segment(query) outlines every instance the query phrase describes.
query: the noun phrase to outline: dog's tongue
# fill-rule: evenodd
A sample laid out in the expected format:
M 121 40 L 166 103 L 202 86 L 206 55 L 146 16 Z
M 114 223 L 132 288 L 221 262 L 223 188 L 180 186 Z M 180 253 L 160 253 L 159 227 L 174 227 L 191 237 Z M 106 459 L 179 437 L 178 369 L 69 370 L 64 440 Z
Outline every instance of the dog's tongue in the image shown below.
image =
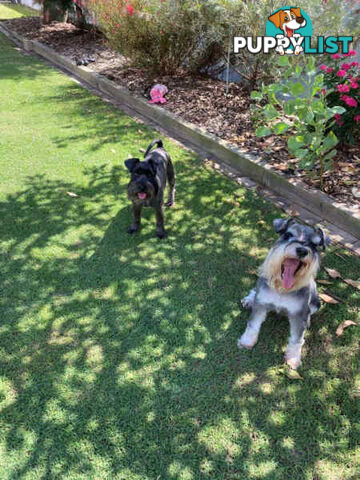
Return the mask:
M 284 261 L 283 266 L 283 276 L 282 274 L 283 285 L 285 289 L 291 289 L 294 283 L 294 277 L 296 270 L 298 267 L 300 263 L 300 261 L 294 258 L 293 259 L 289 258 Z
M 287 35 L 287 37 L 292 37 L 293 33 L 293 30 L 285 26 Z
M 145 192 L 141 192 L 139 193 L 138 194 L 138 198 L 142 200 L 146 198 L 147 194 Z

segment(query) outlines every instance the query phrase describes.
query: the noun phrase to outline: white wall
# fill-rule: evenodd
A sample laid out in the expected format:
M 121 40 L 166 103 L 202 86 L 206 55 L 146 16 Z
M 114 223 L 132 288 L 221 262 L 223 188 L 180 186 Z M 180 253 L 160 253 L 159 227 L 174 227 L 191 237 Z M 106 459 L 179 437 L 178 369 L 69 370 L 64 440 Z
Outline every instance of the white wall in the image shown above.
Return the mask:
M 20 3 L 24 5 L 28 6 L 37 10 L 39 10 L 41 9 L 41 5 L 38 3 L 36 3 L 32 0 L 19 0 L 21 1 L 17 3 Z

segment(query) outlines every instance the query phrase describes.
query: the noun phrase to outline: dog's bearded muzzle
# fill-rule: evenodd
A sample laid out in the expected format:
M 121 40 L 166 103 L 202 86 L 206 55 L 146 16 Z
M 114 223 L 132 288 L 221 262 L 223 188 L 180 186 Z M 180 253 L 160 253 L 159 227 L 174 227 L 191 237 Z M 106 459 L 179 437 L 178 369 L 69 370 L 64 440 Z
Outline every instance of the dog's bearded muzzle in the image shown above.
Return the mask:
M 145 181 L 137 182 L 139 181 L 130 182 L 127 189 L 129 200 L 137 202 L 146 202 L 154 198 L 156 194 L 155 189 L 151 182 L 144 180 Z
M 284 250 L 284 254 L 281 263 L 281 276 L 282 284 L 283 288 L 287 290 L 291 289 L 294 285 L 298 276 L 304 275 L 311 265 L 313 261 L 313 256 L 310 249 L 296 242 L 296 243 L 291 244 Z

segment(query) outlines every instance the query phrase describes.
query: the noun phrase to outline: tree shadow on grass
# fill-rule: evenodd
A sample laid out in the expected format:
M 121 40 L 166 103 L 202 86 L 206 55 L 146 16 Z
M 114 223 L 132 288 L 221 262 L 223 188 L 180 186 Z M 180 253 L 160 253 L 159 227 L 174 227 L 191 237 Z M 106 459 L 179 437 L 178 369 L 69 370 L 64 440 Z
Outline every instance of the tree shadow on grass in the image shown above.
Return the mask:
M 343 468 L 343 453 L 356 450 L 356 432 L 351 432 L 351 423 L 356 420 L 356 406 L 350 389 L 355 367 L 354 338 L 343 351 L 340 364 L 332 364 L 328 348 L 319 348 L 328 333 L 321 318 L 314 323 L 305 360 L 306 381 L 293 383 L 279 372 L 288 331 L 287 323 L 273 316 L 264 326 L 258 346 L 251 352 L 240 352 L 235 341 L 243 329 L 248 313 L 239 311 L 238 300 L 255 283 L 253 271 L 273 238 L 271 221 L 278 213 L 272 206 L 213 172 L 202 168 L 190 153 L 176 163 L 178 183 L 177 208 L 165 211 L 169 238 L 161 243 L 155 237 L 154 213 L 146 211 L 141 233 L 129 237 L 125 232 L 131 214 L 125 198 L 123 169 L 103 165 L 86 170 L 86 185 L 50 180 L 40 175 L 32 177 L 24 189 L 0 203 L 2 257 L 0 261 L 1 285 L 0 372 L 6 380 L 2 408 L 3 435 L 8 455 L 23 454 L 8 478 L 21 478 L 35 470 L 44 478 L 61 478 L 75 474 L 98 479 L 100 471 L 112 478 L 217 478 L 306 479 L 319 468 L 318 461 L 329 462 L 331 468 Z M 78 198 L 67 196 L 67 191 L 76 191 Z
M 13 80 L 17 78 L 22 81 L 30 79 L 31 80 L 39 76 L 42 76 L 49 73 L 49 67 L 44 64 L 41 60 L 34 57 L 26 56 L 18 52 L 19 49 L 12 44 L 1 32 L 0 34 L 0 48 L 1 52 L 0 75 L 0 80 L 5 80 L 9 79 Z

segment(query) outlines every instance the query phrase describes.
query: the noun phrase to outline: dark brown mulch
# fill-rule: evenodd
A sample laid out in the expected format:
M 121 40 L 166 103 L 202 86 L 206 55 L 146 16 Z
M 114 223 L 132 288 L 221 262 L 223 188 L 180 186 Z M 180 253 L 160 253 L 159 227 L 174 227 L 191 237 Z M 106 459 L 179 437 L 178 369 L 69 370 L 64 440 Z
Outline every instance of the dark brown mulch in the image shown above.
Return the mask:
M 42 25 L 40 18 L 24 18 L 6 21 L 12 29 L 28 38 L 35 39 L 53 48 L 59 53 L 76 61 L 87 56 L 91 57 L 96 61 L 87 65 L 91 69 L 119 83 L 138 95 L 147 96 L 150 89 L 155 83 L 162 83 L 168 86 L 169 92 L 167 96 L 168 102 L 162 106 L 185 120 L 193 123 L 247 151 L 260 155 L 273 168 L 291 178 L 298 178 L 310 185 L 319 188 L 318 179 L 297 168 L 297 160 L 289 157 L 284 139 L 277 137 L 258 138 L 255 136 L 249 108 L 250 102 L 249 93 L 240 85 L 234 83 L 230 84 L 229 95 L 225 96 L 225 83 L 205 76 L 181 73 L 171 76 L 156 76 L 142 69 L 131 67 L 124 57 L 110 49 L 106 44 L 105 38 L 97 32 L 83 31 L 68 23 L 53 22 L 49 25 Z M 330 195 L 337 201 L 359 210 L 360 206 L 360 144 L 350 148 L 340 148 L 335 159 L 335 169 L 326 173 L 324 191 Z

